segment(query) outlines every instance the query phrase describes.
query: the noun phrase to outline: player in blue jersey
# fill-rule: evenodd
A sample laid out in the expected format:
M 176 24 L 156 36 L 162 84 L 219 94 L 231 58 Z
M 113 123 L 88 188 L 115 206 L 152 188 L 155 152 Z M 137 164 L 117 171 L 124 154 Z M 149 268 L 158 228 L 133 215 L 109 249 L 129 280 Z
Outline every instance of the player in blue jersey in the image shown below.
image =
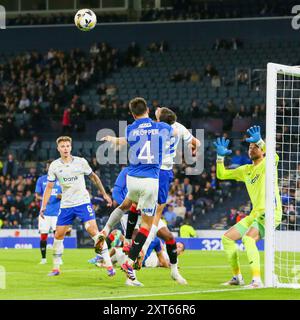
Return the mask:
M 149 268 L 150 267 L 161 267 L 170 268 L 171 266 L 170 259 L 169 261 L 169 256 L 165 250 L 163 245 L 159 238 L 157 236 L 151 243 L 145 255 L 142 263 L 143 267 Z M 176 251 L 176 256 L 180 255 L 184 252 L 185 248 L 184 244 L 180 242 L 177 242 Z
M 57 218 L 60 206 L 61 195 L 62 191 L 58 181 L 56 180 L 52 189 L 52 192 L 44 214 L 44 220 L 39 217 L 38 222 L 38 227 L 40 235 L 40 249 L 42 257 L 40 264 L 44 264 L 47 263 L 46 256 L 46 252 L 48 235 L 51 231 L 54 233 L 56 229 Z M 47 174 L 38 178 L 36 185 L 35 192 L 36 199 L 42 202 L 43 195 L 46 188 L 47 182 Z M 47 162 L 46 166 L 45 171 L 47 173 L 50 163 L 51 162 Z
M 167 149 L 162 158 L 162 165 L 160 169 L 159 183 L 158 204 L 153 224 L 148 238 L 143 248 L 144 252 L 147 251 L 148 247 L 153 239 L 156 237 L 158 230 L 160 230 L 159 223 L 161 219 L 163 211 L 166 205 L 170 186 L 173 180 L 173 165 L 179 143 L 182 139 L 183 143 L 190 146 L 194 155 L 200 145 L 200 141 L 191 134 L 188 129 L 181 124 L 177 122 L 177 116 L 171 109 L 164 107 L 162 108 L 157 108 L 155 113 L 157 121 L 161 121 L 167 123 L 172 126 L 177 135 L 171 138 L 169 145 L 166 145 Z M 177 264 L 176 243 L 175 237 L 170 236 L 173 234 L 166 228 L 166 230 L 162 231 L 166 242 L 166 247 L 171 264 L 171 277 L 180 284 L 187 284 L 186 280 L 179 273 Z
M 133 266 L 149 234 L 154 218 L 157 202 L 159 183 L 158 178 L 162 160 L 162 155 L 173 134 L 173 130 L 171 126 L 165 123 L 152 121 L 149 117 L 149 111 L 146 102 L 143 98 L 136 98 L 130 101 L 129 106 L 131 112 L 135 120 L 133 123 L 126 128 L 126 143 L 130 145 L 129 154 L 129 167 L 126 181 L 128 192 L 124 201 L 112 214 L 121 218 L 133 203 L 137 203 L 137 209 L 141 211 L 141 225 L 129 252 L 127 261 L 121 267 L 131 281 L 136 280 L 134 273 Z M 107 236 L 107 232 L 104 228 L 101 232 L 103 236 L 103 242 Z

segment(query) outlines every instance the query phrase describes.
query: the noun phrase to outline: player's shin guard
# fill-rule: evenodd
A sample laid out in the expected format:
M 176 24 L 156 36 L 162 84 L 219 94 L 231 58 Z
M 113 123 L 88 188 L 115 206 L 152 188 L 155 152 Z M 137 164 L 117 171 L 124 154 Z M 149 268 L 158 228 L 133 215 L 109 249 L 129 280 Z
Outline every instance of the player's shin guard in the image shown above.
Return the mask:
M 113 227 L 119 223 L 121 219 L 125 212 L 118 207 L 111 213 L 111 214 L 103 230 L 106 234 L 107 235 L 108 235 Z
M 127 223 L 125 239 L 128 241 L 128 240 L 132 239 L 133 232 L 135 228 L 136 224 L 138 220 L 139 213 L 134 206 L 131 206 L 130 210 L 128 214 L 128 219 Z
M 248 259 L 252 272 L 253 281 L 254 280 L 260 280 L 260 257 L 259 252 L 257 248 L 255 239 L 246 235 L 242 238 L 243 245 L 244 244 Z
M 171 265 L 173 265 L 177 264 L 177 248 L 175 239 L 171 239 L 173 240 L 166 241 L 166 247 L 167 251 L 170 261 Z
M 129 252 L 129 253 L 128 257 L 134 262 L 138 256 L 149 234 L 149 230 L 146 229 L 141 227 L 139 230 L 139 231 L 133 242 L 133 244 Z
M 43 259 L 46 259 L 46 253 L 47 245 L 47 241 L 48 235 L 46 234 L 41 234 L 40 239 L 40 248 L 41 254 Z
M 53 269 L 58 270 L 60 266 L 62 254 L 63 254 L 64 247 L 63 244 L 63 240 L 60 240 L 54 239 L 53 246 Z
M 223 235 L 222 238 L 222 242 L 224 250 L 227 256 L 228 261 L 231 267 L 233 275 L 236 276 L 240 274 L 241 274 L 240 267 L 238 252 L 237 247 L 235 241 Z

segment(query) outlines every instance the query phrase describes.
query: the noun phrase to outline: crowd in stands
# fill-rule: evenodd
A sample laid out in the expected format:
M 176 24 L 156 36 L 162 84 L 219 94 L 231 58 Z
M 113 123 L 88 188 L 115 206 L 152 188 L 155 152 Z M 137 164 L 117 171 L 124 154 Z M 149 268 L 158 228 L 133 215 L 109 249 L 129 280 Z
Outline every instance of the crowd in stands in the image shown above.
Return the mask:
M 139 45 L 133 41 L 125 52 L 121 52 L 115 48 L 110 47 L 107 43 L 93 44 L 88 55 L 77 48 L 68 52 L 64 52 L 51 49 L 45 54 L 35 52 L 28 52 L 7 59 L 0 63 L 0 80 L 2 84 L 0 90 L 0 151 L 7 144 L 16 139 L 25 140 L 32 138 L 43 127 L 49 127 L 44 122 L 51 120 L 61 122 L 63 133 L 78 132 L 85 131 L 86 121 L 97 118 L 102 119 L 110 119 L 116 117 L 121 120 L 126 120 L 130 118 L 128 111 L 128 102 L 120 100 L 118 96 L 118 87 L 113 83 L 107 84 L 103 83 L 107 76 L 125 66 L 134 68 L 144 66 L 148 63 L 143 56 L 143 52 Z M 193 117 L 214 116 L 221 113 L 224 123 L 224 130 L 230 130 L 232 119 L 245 117 L 260 118 L 265 117 L 265 106 L 257 104 L 253 106 L 236 105 L 234 99 L 230 97 L 224 105 L 217 105 L 212 101 L 207 102 L 207 105 L 203 105 L 202 101 L 192 100 L 191 105 L 191 110 L 186 110 L 187 113 L 192 112 Z M 200 75 L 196 70 L 180 70 L 170 76 L 170 81 L 178 82 L 182 81 L 199 82 L 206 78 L 211 78 L 212 87 L 217 88 L 224 85 L 215 66 L 209 63 Z M 99 101 L 96 109 L 82 102 L 81 96 L 87 89 L 99 83 L 97 90 Z M 164 52 L 170 49 L 168 44 L 163 40 L 162 42 L 149 44 L 147 50 L 151 52 Z M 238 75 L 240 84 L 247 80 L 242 70 Z M 156 100 L 152 101 L 153 107 L 159 104 Z M 19 117 L 28 121 L 18 121 Z
M 146 3 L 143 11 L 140 17 L 140 21 L 192 20 L 210 19 L 231 18 L 258 17 L 281 16 L 286 16 L 291 14 L 291 9 L 294 4 L 292 0 L 271 0 L 265 1 L 255 0 L 243 3 L 239 0 L 229 1 L 221 1 L 217 0 L 211 1 L 183 0 L 172 0 L 167 8 L 155 9 L 153 6 L 153 1 Z M 22 14 L 14 17 L 10 17 L 6 20 L 8 25 L 36 25 L 59 24 L 72 24 L 74 18 L 73 14 L 66 14 L 61 13 L 57 14 L 44 15 L 30 14 Z M 110 13 L 98 13 L 98 20 L 100 23 L 115 22 L 125 22 L 130 20 L 128 12 Z

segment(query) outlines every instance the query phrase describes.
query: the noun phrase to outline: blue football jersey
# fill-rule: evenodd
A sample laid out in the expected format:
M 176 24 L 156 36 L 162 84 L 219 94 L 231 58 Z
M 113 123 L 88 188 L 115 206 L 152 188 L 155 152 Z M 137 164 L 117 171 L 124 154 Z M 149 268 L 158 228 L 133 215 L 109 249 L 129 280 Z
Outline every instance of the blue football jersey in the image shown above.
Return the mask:
M 150 244 L 147 251 L 143 261 L 144 262 L 146 261 L 154 249 L 156 253 L 157 253 L 161 252 L 162 248 L 162 244 L 159 238 L 157 237 L 155 237 L 155 238 Z
M 52 190 L 52 193 L 49 199 L 44 215 L 49 216 L 57 216 L 60 208 L 60 199 L 57 198 L 57 195 L 62 193 L 62 191 L 58 181 L 56 181 Z M 35 192 L 40 195 L 43 196 L 43 195 L 45 191 L 48 180 L 47 179 L 47 175 L 42 175 L 44 176 L 39 177 L 36 184 Z
M 129 152 L 129 167 L 128 174 L 129 176 L 150 178 L 159 178 L 159 172 L 162 162 L 162 156 L 166 149 L 166 145 L 170 145 L 170 140 L 173 133 L 173 128 L 169 125 L 163 122 L 155 122 L 148 118 L 142 118 L 137 120 L 126 128 L 126 138 L 130 147 Z
M 126 179 L 129 168 L 127 167 L 126 167 L 122 169 L 117 178 L 114 185 L 113 189 L 112 198 L 119 204 L 121 204 L 124 200 L 126 197 L 128 190 L 127 191 Z

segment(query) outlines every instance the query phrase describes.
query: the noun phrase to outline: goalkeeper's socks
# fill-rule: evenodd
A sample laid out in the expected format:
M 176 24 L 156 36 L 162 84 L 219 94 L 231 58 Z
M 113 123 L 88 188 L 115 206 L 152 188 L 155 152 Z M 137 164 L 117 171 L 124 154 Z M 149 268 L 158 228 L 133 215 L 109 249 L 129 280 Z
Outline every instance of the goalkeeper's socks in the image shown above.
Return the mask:
M 223 235 L 222 237 L 222 241 L 223 247 L 227 257 L 229 263 L 231 267 L 232 271 L 234 275 L 240 274 L 240 266 L 238 252 L 237 247 L 235 241 Z
M 125 237 L 128 241 L 128 239 L 132 239 L 133 232 L 136 226 L 136 224 L 138 220 L 139 213 L 134 206 L 131 206 L 130 210 L 128 213 L 128 217 L 126 231 Z
M 245 247 L 248 259 L 252 272 L 252 277 L 255 278 L 259 278 L 260 280 L 260 258 L 258 248 L 257 250 L 256 242 L 253 238 L 246 235 L 244 237 L 243 235 L 242 241 Z
M 175 239 L 171 239 L 173 240 L 166 241 L 166 247 L 167 251 L 170 261 L 171 265 L 173 265 L 177 264 L 177 248 Z
M 146 228 L 141 227 L 138 232 L 138 233 L 135 238 L 135 240 L 134 240 L 128 256 L 132 261 L 135 261 L 139 254 L 149 234 L 149 230 L 145 229 Z

